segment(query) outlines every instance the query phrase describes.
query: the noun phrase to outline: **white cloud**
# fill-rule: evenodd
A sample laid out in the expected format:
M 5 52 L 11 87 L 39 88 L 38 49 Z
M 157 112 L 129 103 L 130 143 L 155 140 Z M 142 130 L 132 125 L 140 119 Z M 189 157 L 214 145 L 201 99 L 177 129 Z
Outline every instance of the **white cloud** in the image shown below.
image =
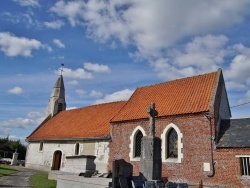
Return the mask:
M 46 48 L 48 51 L 53 50 L 48 46 L 43 44 L 39 41 L 35 39 L 30 39 L 23 37 L 17 37 L 9 33 L 5 32 L 0 32 L 0 50 L 4 52 L 5 54 L 6 55 L 11 57 L 18 56 L 30 57 L 32 56 L 32 52 L 33 50 L 37 50 L 41 48 Z
M 237 81 L 242 82 L 246 82 L 244 81 L 250 80 L 250 73 L 249 75 L 250 69 L 250 55 L 244 54 L 239 54 L 234 57 L 231 63 L 229 68 L 225 71 L 225 77 L 228 79 Z
M 103 99 L 96 100 L 95 103 L 96 104 L 111 102 L 124 100 L 128 100 L 133 93 L 134 92 L 133 90 L 125 89 L 124 90 L 118 91 L 114 93 L 106 95 L 105 96 Z
M 77 68 L 79 69 L 73 70 L 68 68 L 64 68 L 63 71 L 63 76 L 66 77 L 76 79 L 92 79 L 92 77 L 93 77 L 91 73 L 87 72 L 83 69 L 81 68 Z M 54 72 L 59 75 L 61 74 L 61 70 L 59 69 L 55 71 Z
M 0 127 L 5 128 L 3 129 L 8 129 L 8 131 L 9 131 L 15 128 L 20 128 L 25 129 L 31 126 L 36 126 L 40 124 L 44 119 L 44 115 L 38 112 L 30 112 L 24 117 L 22 117 L 11 119 L 4 121 L 0 121 Z
M 244 84 L 232 81 L 227 81 L 226 84 L 226 89 L 229 90 L 243 91 L 247 90 L 248 87 Z
M 61 48 L 65 48 L 65 45 L 58 39 L 54 39 L 53 42 L 57 47 Z
M 27 6 L 32 7 L 39 7 L 40 6 L 38 0 L 12 0 L 15 2 L 19 4 L 20 5 L 25 7 L 25 6 L 29 7 Z
M 84 68 L 87 70 L 95 72 L 109 72 L 110 70 L 108 66 L 106 65 L 94 64 L 89 62 L 85 62 L 87 63 L 84 63 Z
M 45 22 L 44 21 L 44 25 L 48 28 L 55 29 L 60 29 L 63 25 L 64 27 L 64 22 L 60 20 L 55 20 L 57 21 Z
M 157 1 L 145 0 L 131 1 L 133 0 L 123 1 L 112 0 L 110 1 L 100 1 L 96 0 L 90 1 L 66 1 L 60 0 L 49 10 L 60 16 L 68 19 L 72 26 L 81 25 L 85 27 L 87 35 L 96 41 L 101 42 L 110 42 L 113 48 L 118 41 L 125 46 L 132 45 L 136 49 L 131 56 L 135 58 L 149 62 L 160 77 L 167 80 L 215 71 L 220 67 L 224 67 L 225 59 L 229 57 L 228 41 L 228 37 L 221 35 L 209 35 L 209 33 L 219 32 L 233 25 L 242 22 L 247 14 L 249 16 L 250 2 L 246 0 L 238 2 L 233 0 L 229 0 L 226 4 L 222 1 L 212 0 L 180 2 L 173 0 L 166 1 L 164 0 Z M 236 70 L 235 64 L 242 66 L 242 61 L 248 62 L 247 49 L 239 45 L 230 50 L 238 51 L 235 55 L 244 54 L 245 58 L 241 57 L 241 59 L 235 57 L 235 61 L 225 75 L 230 72 L 232 76 L 238 79 L 237 73 L 241 71 L 234 72 L 229 70 Z M 196 37 L 190 42 L 181 47 L 176 45 L 177 41 L 180 44 L 189 37 L 200 36 L 202 37 Z M 245 75 L 246 69 L 241 76 Z
M 114 0 L 108 1 L 75 1 L 65 2 L 61 0 L 56 3 L 50 10 L 63 17 L 66 17 L 73 26 L 77 24 L 84 24 L 87 28 L 88 35 L 96 40 L 103 41 L 107 41 L 112 38 L 117 39 L 126 45 L 131 44 L 135 45 L 138 51 L 143 57 L 154 56 L 159 56 L 162 52 L 160 51 L 172 45 L 177 41 L 186 36 L 198 35 L 215 31 L 219 31 L 233 24 L 241 22 L 248 13 L 250 1 L 242 1 L 238 2 L 231 0 L 226 3 L 216 0 L 208 1 L 210 0 L 198 1 L 193 0 L 186 2 L 179 2 L 174 0 L 164 1 L 166 0 L 155 1 L 147 0 L 131 1 L 118 1 Z
M 8 93 L 14 94 L 18 95 L 24 93 L 23 89 L 20 87 L 15 87 L 13 88 L 9 90 L 8 89 Z
M 67 82 L 69 85 L 78 85 L 79 82 L 77 80 L 74 80 Z
M 74 26 L 79 22 L 79 16 L 81 17 L 83 13 L 84 9 L 84 2 L 78 1 L 74 1 L 66 2 L 66 3 L 62 0 L 59 1 L 49 10 L 56 13 L 60 16 L 67 17 L 71 25 Z
M 78 95 L 81 97 L 85 97 L 87 93 L 87 92 L 81 89 L 76 89 L 75 91 L 77 94 Z
M 100 92 L 93 90 L 90 92 L 90 97 L 93 97 L 98 98 L 103 96 L 104 95 Z

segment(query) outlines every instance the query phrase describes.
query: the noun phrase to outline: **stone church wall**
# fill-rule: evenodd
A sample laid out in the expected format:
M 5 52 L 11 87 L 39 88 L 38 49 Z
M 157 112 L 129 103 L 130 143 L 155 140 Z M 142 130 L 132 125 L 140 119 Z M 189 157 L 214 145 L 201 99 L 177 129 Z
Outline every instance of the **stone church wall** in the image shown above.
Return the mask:
M 107 172 L 107 166 L 109 154 L 109 142 L 107 141 L 71 141 L 59 141 L 55 142 L 45 141 L 43 143 L 43 150 L 39 152 L 40 146 L 40 142 L 30 142 L 27 148 L 26 159 L 26 167 L 29 168 L 47 171 L 52 170 L 54 153 L 56 151 L 60 151 L 62 152 L 61 163 L 61 168 L 65 167 L 64 166 L 67 162 L 66 156 L 75 156 L 75 147 L 76 143 L 79 143 L 79 155 L 92 155 L 96 156 L 95 162 L 96 166 L 96 170 L 97 170 L 102 173 Z
M 156 136 L 161 138 L 161 135 L 167 126 L 172 123 L 178 127 L 182 135 L 181 142 L 183 146 L 181 153 L 184 155 L 180 163 L 176 162 L 162 162 L 162 176 L 167 177 L 169 181 L 178 182 L 184 182 L 197 187 L 201 184 L 209 186 L 212 185 L 217 185 L 243 187 L 246 185 L 250 186 L 249 179 L 242 179 L 240 173 L 240 164 L 239 159 L 234 156 L 241 154 L 250 154 L 250 148 L 246 149 L 230 149 L 226 150 L 216 149 L 214 140 L 211 146 L 211 138 L 216 138 L 215 137 L 214 133 L 215 125 L 205 116 L 205 112 L 200 114 L 192 115 L 172 116 L 167 118 L 156 118 Z M 120 123 L 112 123 L 112 141 L 110 144 L 110 150 L 109 169 L 111 169 L 113 159 L 123 159 L 133 165 L 133 175 L 139 175 L 139 170 L 140 172 L 139 161 L 131 161 L 129 154 L 131 149 L 129 148 L 130 142 L 130 137 L 136 127 L 141 126 L 145 131 L 146 135 L 149 135 L 148 120 L 142 120 L 138 121 L 132 121 Z M 165 147 L 163 142 L 161 147 Z M 211 137 L 211 132 L 214 134 Z

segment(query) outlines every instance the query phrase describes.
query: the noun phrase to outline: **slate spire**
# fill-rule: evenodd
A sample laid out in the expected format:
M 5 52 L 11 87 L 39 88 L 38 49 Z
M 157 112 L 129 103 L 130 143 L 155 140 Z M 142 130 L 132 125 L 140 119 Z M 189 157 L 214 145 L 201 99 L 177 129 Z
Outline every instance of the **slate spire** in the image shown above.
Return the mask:
M 65 95 L 65 91 L 63 77 L 64 76 L 60 75 L 55 84 L 51 94 L 50 97 L 47 107 L 46 112 L 46 116 L 47 118 L 50 114 L 52 117 L 54 116 L 61 111 L 65 110 L 66 108 Z

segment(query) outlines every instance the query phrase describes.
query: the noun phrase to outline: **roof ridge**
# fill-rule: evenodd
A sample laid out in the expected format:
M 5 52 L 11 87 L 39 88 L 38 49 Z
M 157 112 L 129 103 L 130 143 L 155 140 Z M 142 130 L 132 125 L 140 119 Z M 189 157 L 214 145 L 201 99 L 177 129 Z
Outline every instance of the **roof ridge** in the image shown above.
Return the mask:
M 77 108 L 69 109 L 64 111 L 78 110 L 86 108 L 98 106 L 103 105 L 111 104 L 115 103 L 128 102 L 125 100 L 121 100 L 119 101 L 115 101 L 103 103 L 89 105 Z
M 147 85 L 139 87 L 137 88 L 139 89 L 149 87 L 163 84 L 170 83 L 182 80 L 190 79 L 192 78 L 199 77 L 203 76 L 217 73 L 219 71 L 214 71 L 216 72 L 212 72 L 196 75 L 190 76 L 188 77 L 178 78 L 174 80 L 170 80 L 158 83 Z

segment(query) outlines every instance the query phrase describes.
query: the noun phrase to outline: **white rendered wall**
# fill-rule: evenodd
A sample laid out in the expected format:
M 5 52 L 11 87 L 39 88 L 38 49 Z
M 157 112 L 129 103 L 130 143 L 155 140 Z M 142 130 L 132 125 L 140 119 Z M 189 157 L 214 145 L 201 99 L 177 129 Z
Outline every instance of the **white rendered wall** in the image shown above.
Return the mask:
M 54 152 L 58 150 L 62 152 L 61 164 L 61 168 L 63 168 L 67 162 L 66 157 L 67 156 L 75 156 L 75 147 L 76 141 L 65 141 L 61 142 L 44 142 L 42 151 L 39 151 L 40 146 L 39 142 L 30 142 L 27 148 L 26 159 L 26 167 L 29 168 L 47 171 L 51 170 L 53 161 Z M 97 142 L 97 141 L 88 142 L 78 141 L 79 145 L 79 154 L 82 155 L 92 155 L 96 156 L 95 162 L 96 166 L 96 170 L 97 170 L 102 173 L 106 173 L 107 171 L 108 160 L 109 154 L 109 142 L 105 141 L 101 141 Z

